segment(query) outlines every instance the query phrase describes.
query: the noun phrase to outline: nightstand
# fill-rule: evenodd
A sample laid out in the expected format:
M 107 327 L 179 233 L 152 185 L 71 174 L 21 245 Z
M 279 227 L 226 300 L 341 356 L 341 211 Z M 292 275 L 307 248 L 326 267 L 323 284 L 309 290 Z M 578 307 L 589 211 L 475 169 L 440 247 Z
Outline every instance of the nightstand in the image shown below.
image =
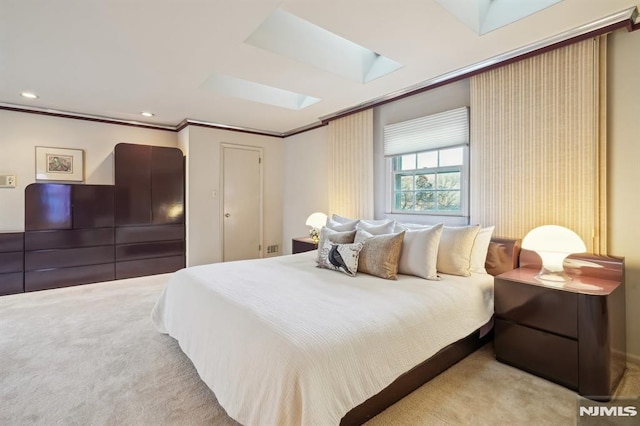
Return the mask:
M 571 269 L 572 281 L 562 284 L 548 283 L 535 278 L 539 268 L 523 267 L 496 276 L 494 296 L 495 308 L 495 355 L 498 360 L 575 390 L 582 396 L 601 401 L 609 401 L 626 367 L 624 260 L 615 258 L 598 256 L 584 256 L 580 259 L 573 259 L 568 262 L 576 266 Z
M 292 253 L 294 254 L 306 252 L 318 249 L 317 248 L 317 244 L 313 242 L 313 240 L 309 237 L 301 237 L 297 238 L 292 238 Z

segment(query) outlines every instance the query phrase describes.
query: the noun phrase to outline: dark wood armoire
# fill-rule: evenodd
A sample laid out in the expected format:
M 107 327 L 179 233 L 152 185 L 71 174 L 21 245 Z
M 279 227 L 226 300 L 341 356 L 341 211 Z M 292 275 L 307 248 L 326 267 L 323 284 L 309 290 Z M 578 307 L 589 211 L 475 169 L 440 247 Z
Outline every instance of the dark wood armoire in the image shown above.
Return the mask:
M 0 295 L 172 272 L 185 266 L 185 239 L 184 158 L 180 149 L 121 143 L 114 148 L 114 167 L 115 185 L 102 185 L 47 183 L 36 183 L 28 185 L 25 190 L 25 232 L 0 234 Z

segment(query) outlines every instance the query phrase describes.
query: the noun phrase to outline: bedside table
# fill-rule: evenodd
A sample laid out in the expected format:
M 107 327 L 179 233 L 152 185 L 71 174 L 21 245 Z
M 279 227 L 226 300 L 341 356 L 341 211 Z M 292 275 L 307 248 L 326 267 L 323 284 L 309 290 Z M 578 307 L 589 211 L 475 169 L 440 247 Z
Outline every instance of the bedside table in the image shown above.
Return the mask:
M 302 253 L 318 249 L 317 248 L 317 244 L 313 242 L 313 240 L 309 237 L 301 237 L 297 238 L 292 238 L 292 254 Z
M 550 283 L 534 278 L 540 269 L 524 267 L 495 276 L 494 298 L 495 308 L 495 355 L 497 360 L 524 370 L 577 391 L 581 395 L 594 400 L 609 401 L 626 368 L 626 332 L 624 274 L 624 260 L 609 257 L 591 256 L 584 260 L 570 261 L 578 265 L 572 281 L 565 283 Z

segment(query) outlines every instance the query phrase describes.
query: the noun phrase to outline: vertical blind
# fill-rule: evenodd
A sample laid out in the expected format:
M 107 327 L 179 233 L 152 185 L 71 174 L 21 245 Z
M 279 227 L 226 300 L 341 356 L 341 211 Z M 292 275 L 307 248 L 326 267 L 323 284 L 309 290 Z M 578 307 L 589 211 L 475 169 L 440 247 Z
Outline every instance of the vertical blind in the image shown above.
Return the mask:
M 330 122 L 328 126 L 328 179 L 329 207 L 330 213 L 335 213 L 343 216 L 364 219 L 373 219 L 374 211 L 373 166 L 373 110 L 369 109 L 359 113 L 350 115 Z
M 605 194 L 599 190 L 606 176 L 604 140 L 599 129 L 600 107 L 605 93 L 600 91 L 599 62 L 602 47 L 599 39 L 590 39 L 474 76 L 471 80 L 471 108 L 473 115 L 471 122 L 471 222 L 495 226 L 495 234 L 504 237 L 521 238 L 532 228 L 546 224 L 556 224 L 570 228 L 580 235 L 591 252 L 606 253 L 606 239 L 600 237 L 606 226 L 603 222 L 606 205 Z
M 384 153 L 386 157 L 459 145 L 469 144 L 469 109 L 465 107 L 456 109 L 447 111 L 407 121 L 384 126 Z

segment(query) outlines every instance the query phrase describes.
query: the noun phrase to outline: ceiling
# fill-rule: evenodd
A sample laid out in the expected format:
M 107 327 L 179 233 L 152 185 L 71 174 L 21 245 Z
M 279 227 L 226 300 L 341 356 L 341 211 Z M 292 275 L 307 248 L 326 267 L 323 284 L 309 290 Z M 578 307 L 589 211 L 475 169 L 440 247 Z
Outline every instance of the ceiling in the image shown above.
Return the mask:
M 361 104 L 597 20 L 636 5 L 633 0 L 564 0 L 520 20 L 481 35 L 462 22 L 438 0 L 48 0 L 0 0 L 0 103 L 56 110 L 119 119 L 174 126 L 187 119 L 280 133 L 286 132 L 319 122 L 321 117 Z M 364 83 L 268 51 L 244 42 L 278 8 L 402 64 L 401 68 L 386 75 Z M 292 109 L 234 97 L 223 91 L 209 90 L 206 82 L 214 75 L 222 75 L 321 99 L 304 108 Z M 29 100 L 19 96 L 22 91 L 34 91 L 40 99 Z M 475 0 L 481 2 L 516 2 L 522 0 Z M 139 114 L 149 110 L 156 115 L 148 119 Z

